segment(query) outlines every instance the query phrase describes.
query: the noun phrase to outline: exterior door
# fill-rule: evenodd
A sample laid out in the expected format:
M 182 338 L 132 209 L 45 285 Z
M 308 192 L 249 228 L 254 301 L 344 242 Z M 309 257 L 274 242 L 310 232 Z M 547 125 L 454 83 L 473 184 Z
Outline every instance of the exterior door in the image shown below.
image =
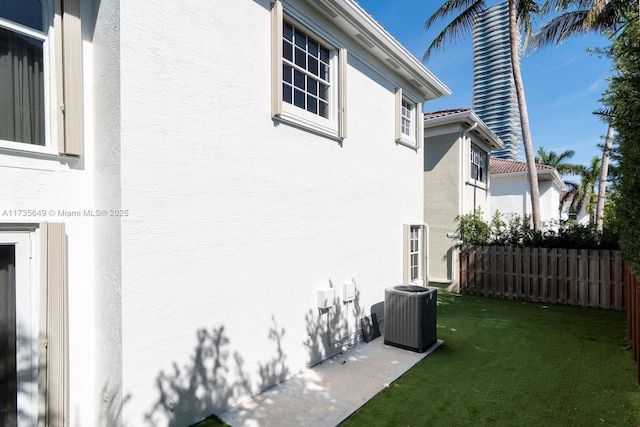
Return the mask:
M 37 414 L 38 380 L 37 364 L 38 322 L 38 311 L 39 303 L 37 286 L 32 284 L 31 236 L 28 232 L 0 233 L 0 426 L 36 426 Z

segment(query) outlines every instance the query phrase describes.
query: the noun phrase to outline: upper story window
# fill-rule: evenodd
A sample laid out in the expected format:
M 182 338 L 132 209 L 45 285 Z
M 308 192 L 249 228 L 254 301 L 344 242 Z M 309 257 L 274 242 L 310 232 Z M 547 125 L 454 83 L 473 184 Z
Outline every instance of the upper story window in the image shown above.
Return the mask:
M 0 0 L 0 149 L 7 150 L 78 156 L 83 155 L 83 89 L 81 0 Z
M 45 29 L 42 4 L 37 0 L 3 0 L 0 4 L 0 94 L 0 140 L 44 146 L 45 142 L 45 70 L 49 67 L 45 62 L 45 48 L 48 38 Z
M 299 28 L 288 22 L 284 22 L 283 29 L 283 101 L 324 118 L 329 118 L 329 107 L 331 88 L 331 65 L 330 61 L 331 53 L 329 49 Z
M 412 101 L 403 94 L 403 90 L 399 88 L 395 92 L 396 102 L 396 142 L 403 144 L 416 149 L 420 147 L 423 136 L 423 120 L 419 120 L 419 112 L 421 112 L 421 104 Z
M 484 183 L 486 178 L 485 174 L 487 161 L 487 154 L 483 151 L 476 147 L 472 145 L 470 152 L 470 180 L 476 181 Z
M 316 27 L 301 16 L 294 15 L 285 17 L 282 2 L 277 0 L 272 5 L 271 27 L 272 47 L 271 57 L 272 63 L 272 118 L 337 139 L 346 139 L 346 74 L 347 64 L 346 49 L 336 47 L 337 41 L 328 42 L 332 37 L 327 33 Z
M 415 105 L 406 99 L 403 99 L 401 109 L 401 128 L 402 134 L 406 136 L 411 137 L 414 129 L 415 128 L 413 124 L 415 119 Z

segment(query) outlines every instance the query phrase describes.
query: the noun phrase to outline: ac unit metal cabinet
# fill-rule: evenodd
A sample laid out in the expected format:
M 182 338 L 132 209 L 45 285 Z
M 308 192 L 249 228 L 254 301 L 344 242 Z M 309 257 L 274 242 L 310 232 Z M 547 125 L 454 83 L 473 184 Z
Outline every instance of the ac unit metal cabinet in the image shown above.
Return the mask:
M 437 289 L 430 289 L 425 287 L 409 285 L 403 285 L 385 289 L 384 324 L 384 343 L 390 345 L 418 352 L 424 352 L 437 342 L 436 326 L 437 316 Z

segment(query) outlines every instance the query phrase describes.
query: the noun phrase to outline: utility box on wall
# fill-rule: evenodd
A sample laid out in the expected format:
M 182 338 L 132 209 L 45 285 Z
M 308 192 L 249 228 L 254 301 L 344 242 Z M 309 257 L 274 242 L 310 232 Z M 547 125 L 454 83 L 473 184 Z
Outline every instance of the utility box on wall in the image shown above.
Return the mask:
M 355 283 L 351 282 L 348 282 L 343 284 L 343 302 L 350 302 L 354 300 L 355 298 Z
M 328 309 L 334 305 L 335 291 L 333 288 L 327 288 L 323 289 L 318 289 L 317 294 L 317 300 L 318 308 L 323 309 Z

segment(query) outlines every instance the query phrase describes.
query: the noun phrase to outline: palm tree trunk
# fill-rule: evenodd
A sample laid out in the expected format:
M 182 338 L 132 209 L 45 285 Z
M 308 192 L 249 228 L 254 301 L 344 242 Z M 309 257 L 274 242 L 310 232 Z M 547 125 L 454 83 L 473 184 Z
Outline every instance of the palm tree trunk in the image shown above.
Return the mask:
M 520 66 L 520 59 L 518 41 L 518 29 L 515 5 L 516 0 L 508 0 L 509 14 L 509 22 L 510 44 L 512 72 L 516 90 L 522 134 L 528 173 L 532 211 L 533 226 L 535 231 L 540 231 L 541 227 L 541 220 L 539 196 L 539 190 L 537 173 L 530 129 L 524 89 Z
M 596 231 L 599 236 L 603 233 L 603 229 L 604 201 L 606 196 L 606 183 L 608 175 L 608 167 L 612 142 L 614 134 L 614 129 L 610 124 L 609 126 L 603 150 L 600 174 L 597 204 L 596 211 Z

